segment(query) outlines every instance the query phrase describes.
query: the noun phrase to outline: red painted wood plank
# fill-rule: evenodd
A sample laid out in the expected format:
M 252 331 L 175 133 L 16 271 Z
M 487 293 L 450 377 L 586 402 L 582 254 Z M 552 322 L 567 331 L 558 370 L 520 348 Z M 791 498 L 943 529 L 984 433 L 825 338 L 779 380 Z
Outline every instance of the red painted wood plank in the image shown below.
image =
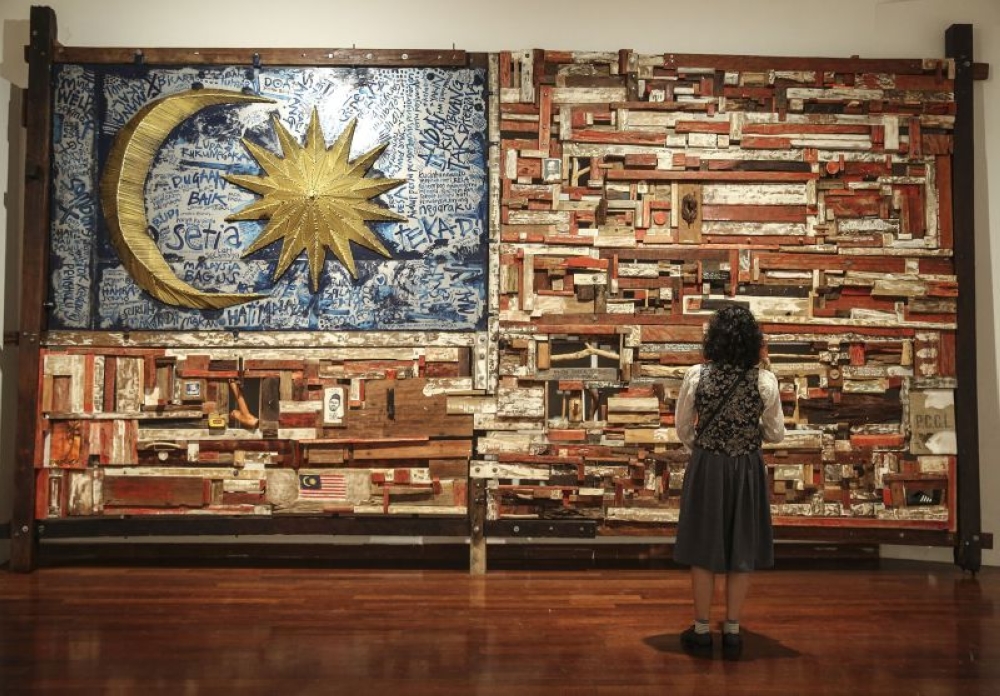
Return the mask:
M 552 95 L 553 87 L 548 85 L 544 85 L 539 88 L 539 118 L 538 129 L 539 149 L 543 152 L 548 153 L 550 148 L 552 117 Z
M 916 333 L 914 329 L 906 327 L 882 327 L 821 325 L 761 322 L 761 327 L 764 332 L 770 334 L 818 334 L 822 335 L 850 333 L 865 336 L 892 337 L 911 337 Z
M 116 382 L 117 358 L 108 355 L 105 359 L 103 394 L 103 411 L 108 412 L 114 412 L 116 409 Z
M 511 66 L 512 64 L 510 51 L 500 51 L 498 57 L 499 86 L 502 88 L 508 88 L 512 86 L 511 81 Z
M 585 129 L 573 130 L 572 141 L 584 143 L 646 145 L 665 146 L 666 140 L 665 133 L 657 132 L 632 130 L 628 131 Z
M 149 476 L 134 477 L 130 476 L 106 476 L 103 485 L 105 507 L 128 506 L 145 506 L 157 508 L 166 507 L 201 507 L 207 504 L 204 488 L 204 479 L 193 477 Z
M 878 192 L 872 191 L 861 191 L 852 194 L 848 193 L 843 194 L 832 192 L 828 192 L 825 198 L 827 210 L 832 212 L 836 217 L 879 217 L 882 198 Z
M 727 181 L 743 182 L 764 181 L 779 181 L 802 182 L 818 179 L 820 174 L 809 172 L 768 171 L 683 171 L 659 170 L 653 171 L 620 169 L 622 170 L 609 170 L 606 174 L 607 180 L 636 181 Z
M 930 257 L 918 259 L 919 273 L 923 275 L 931 274 L 944 275 L 955 275 L 954 259 L 950 258 Z
M 728 135 L 730 132 L 730 125 L 728 121 L 686 121 L 678 120 L 675 125 L 675 132 L 680 133 L 712 133 Z
M 766 135 L 809 134 L 853 134 L 866 135 L 871 132 L 871 126 L 860 124 L 820 124 L 798 123 L 746 123 L 742 129 L 743 134 Z
M 954 241 L 953 209 L 952 186 L 952 172 L 951 157 L 938 155 L 935 159 L 936 169 L 936 186 L 938 199 L 939 221 L 939 247 L 946 249 L 954 249 Z
M 791 140 L 788 138 L 769 136 L 764 136 L 744 135 L 740 142 L 741 146 L 745 149 L 771 149 L 786 150 L 791 149 Z

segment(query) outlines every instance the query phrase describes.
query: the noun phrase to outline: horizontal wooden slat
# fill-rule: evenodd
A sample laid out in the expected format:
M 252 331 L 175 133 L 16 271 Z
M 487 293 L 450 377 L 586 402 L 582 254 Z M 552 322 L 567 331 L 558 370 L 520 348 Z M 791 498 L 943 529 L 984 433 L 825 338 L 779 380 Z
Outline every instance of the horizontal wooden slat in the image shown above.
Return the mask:
M 318 65 L 341 66 L 466 66 L 469 54 L 464 51 L 450 50 L 414 49 L 410 50 L 309 48 L 295 49 L 274 48 L 253 50 L 228 48 L 168 48 L 156 47 L 136 49 L 131 48 L 77 47 L 59 46 L 53 59 L 58 63 L 130 64 L 138 60 L 153 65 L 253 65 L 256 57 L 261 66 L 303 66 Z

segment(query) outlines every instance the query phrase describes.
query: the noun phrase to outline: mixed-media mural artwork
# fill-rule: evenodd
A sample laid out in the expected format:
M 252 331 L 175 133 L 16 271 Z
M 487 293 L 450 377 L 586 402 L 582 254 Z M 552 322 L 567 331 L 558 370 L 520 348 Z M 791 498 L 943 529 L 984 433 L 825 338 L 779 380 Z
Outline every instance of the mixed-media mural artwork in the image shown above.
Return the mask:
M 676 522 L 687 455 L 673 428 L 673 408 L 685 370 L 701 360 L 701 341 L 707 316 L 725 302 L 743 302 L 756 314 L 767 335 L 772 368 L 778 376 L 788 432 L 784 442 L 764 447 L 776 524 L 954 529 L 955 435 L 954 422 L 956 294 L 951 207 L 951 155 L 954 120 L 953 65 L 950 61 L 836 61 L 719 56 L 642 55 L 627 50 L 606 54 L 539 51 L 501 53 L 497 59 L 500 143 L 499 349 L 497 398 L 476 407 L 476 427 L 484 431 L 470 475 L 487 482 L 488 519 L 590 519 L 607 533 Z
M 485 323 L 487 162 L 485 70 L 440 68 L 134 68 L 63 65 L 55 73 L 54 186 L 51 328 L 65 329 L 156 330 L 255 329 L 475 330 Z
M 835 61 L 551 51 L 483 56 L 487 68 L 181 67 L 63 64 L 55 72 L 50 338 L 43 352 L 41 450 L 36 491 L 38 518 L 93 515 L 468 514 L 470 486 L 489 520 L 591 520 L 606 534 L 666 528 L 676 520 L 687 454 L 676 437 L 672 411 L 685 369 L 699 361 L 707 317 L 726 301 L 748 304 L 767 333 L 771 363 L 780 383 L 788 437 L 765 450 L 774 516 L 779 525 L 955 530 L 956 280 L 951 213 L 951 154 L 955 107 L 951 61 Z
M 164 515 L 398 514 L 465 515 L 468 460 L 472 451 L 472 418 L 447 411 L 447 395 L 472 393 L 485 378 L 471 354 L 487 323 L 487 71 L 474 67 L 350 68 L 165 67 L 64 64 L 55 69 L 50 339 L 43 352 L 37 517 Z

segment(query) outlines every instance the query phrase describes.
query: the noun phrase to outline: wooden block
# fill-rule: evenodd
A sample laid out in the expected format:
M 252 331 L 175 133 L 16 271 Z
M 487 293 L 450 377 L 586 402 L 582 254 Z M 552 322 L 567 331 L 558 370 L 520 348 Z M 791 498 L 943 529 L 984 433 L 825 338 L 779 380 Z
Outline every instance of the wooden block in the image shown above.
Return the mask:
M 200 508 L 210 502 L 210 496 L 206 494 L 206 480 L 198 477 L 158 476 L 105 476 L 103 484 L 103 502 L 105 507 L 137 506 L 159 508 L 187 507 Z
M 701 226 L 703 213 L 701 202 L 701 184 L 680 184 L 677 188 L 677 228 L 678 232 L 677 239 L 681 244 L 701 244 Z
M 83 413 L 94 413 L 94 399 L 95 393 L 94 386 L 95 364 L 96 355 L 92 354 L 87 354 L 84 358 L 84 367 L 82 383 L 81 384 L 83 404 Z
M 57 413 L 68 413 L 72 412 L 71 401 L 72 378 L 68 375 L 55 375 L 51 377 L 51 398 L 50 411 Z
M 353 459 L 357 461 L 395 459 L 436 459 L 451 460 L 467 458 L 471 456 L 472 452 L 471 440 L 433 440 L 426 443 L 417 444 L 387 443 L 358 444 L 353 447 Z
M 317 445 L 309 445 L 305 447 L 307 464 L 311 466 L 320 465 L 341 464 L 346 461 L 344 448 L 340 447 L 329 447 Z
M 429 459 L 428 464 L 429 472 L 432 478 L 439 479 L 463 479 L 467 477 L 469 473 L 469 462 L 468 458 L 462 458 L 460 459 Z
M 268 377 L 260 379 L 259 405 L 260 428 L 276 428 L 279 419 L 280 407 L 280 390 L 281 382 L 280 377 Z
M 952 249 L 954 245 L 954 236 L 952 206 L 952 173 L 951 158 L 947 156 L 939 156 L 935 158 L 936 170 L 936 183 L 938 203 L 939 225 L 938 231 L 939 237 L 939 247 L 943 249 Z
M 115 390 L 115 404 L 112 410 L 122 413 L 135 413 L 140 411 L 144 386 L 143 379 L 143 372 L 144 362 L 142 358 L 116 357 Z

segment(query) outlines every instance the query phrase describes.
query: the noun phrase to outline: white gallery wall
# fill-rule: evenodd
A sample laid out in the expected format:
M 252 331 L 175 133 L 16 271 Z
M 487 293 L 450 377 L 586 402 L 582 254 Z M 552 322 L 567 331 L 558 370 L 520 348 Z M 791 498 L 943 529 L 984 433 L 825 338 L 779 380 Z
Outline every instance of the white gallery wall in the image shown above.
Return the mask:
M 482 52 L 528 48 L 608 51 L 627 47 L 646 54 L 671 52 L 881 58 L 943 58 L 945 29 L 956 22 L 974 24 L 975 60 L 991 64 L 991 79 L 976 83 L 976 272 L 978 355 L 958 358 L 978 360 L 979 415 L 983 530 L 1000 535 L 1000 463 L 991 453 L 1000 451 L 1000 393 L 997 352 L 1000 304 L 995 298 L 1000 268 L 1000 0 L 615 0 L 380 0 L 284 0 L 280 3 L 228 0 L 173 0 L 164 4 L 126 0 L 48 0 L 57 15 L 60 43 L 73 46 L 176 47 L 454 48 Z M 5 208 L 0 213 L 0 285 L 5 291 L 0 307 L 4 331 L 16 331 L 24 136 L 19 126 L 22 92 L 28 83 L 23 47 L 29 41 L 29 0 L 0 0 L 0 187 Z M 16 347 L 6 347 L 0 354 L 0 523 L 10 519 L 13 490 L 13 437 L 16 415 Z M 949 561 L 951 550 L 885 546 L 882 555 Z M 985 564 L 1000 565 L 1000 549 L 983 552 Z M 0 540 L 0 563 L 8 558 L 9 544 Z

